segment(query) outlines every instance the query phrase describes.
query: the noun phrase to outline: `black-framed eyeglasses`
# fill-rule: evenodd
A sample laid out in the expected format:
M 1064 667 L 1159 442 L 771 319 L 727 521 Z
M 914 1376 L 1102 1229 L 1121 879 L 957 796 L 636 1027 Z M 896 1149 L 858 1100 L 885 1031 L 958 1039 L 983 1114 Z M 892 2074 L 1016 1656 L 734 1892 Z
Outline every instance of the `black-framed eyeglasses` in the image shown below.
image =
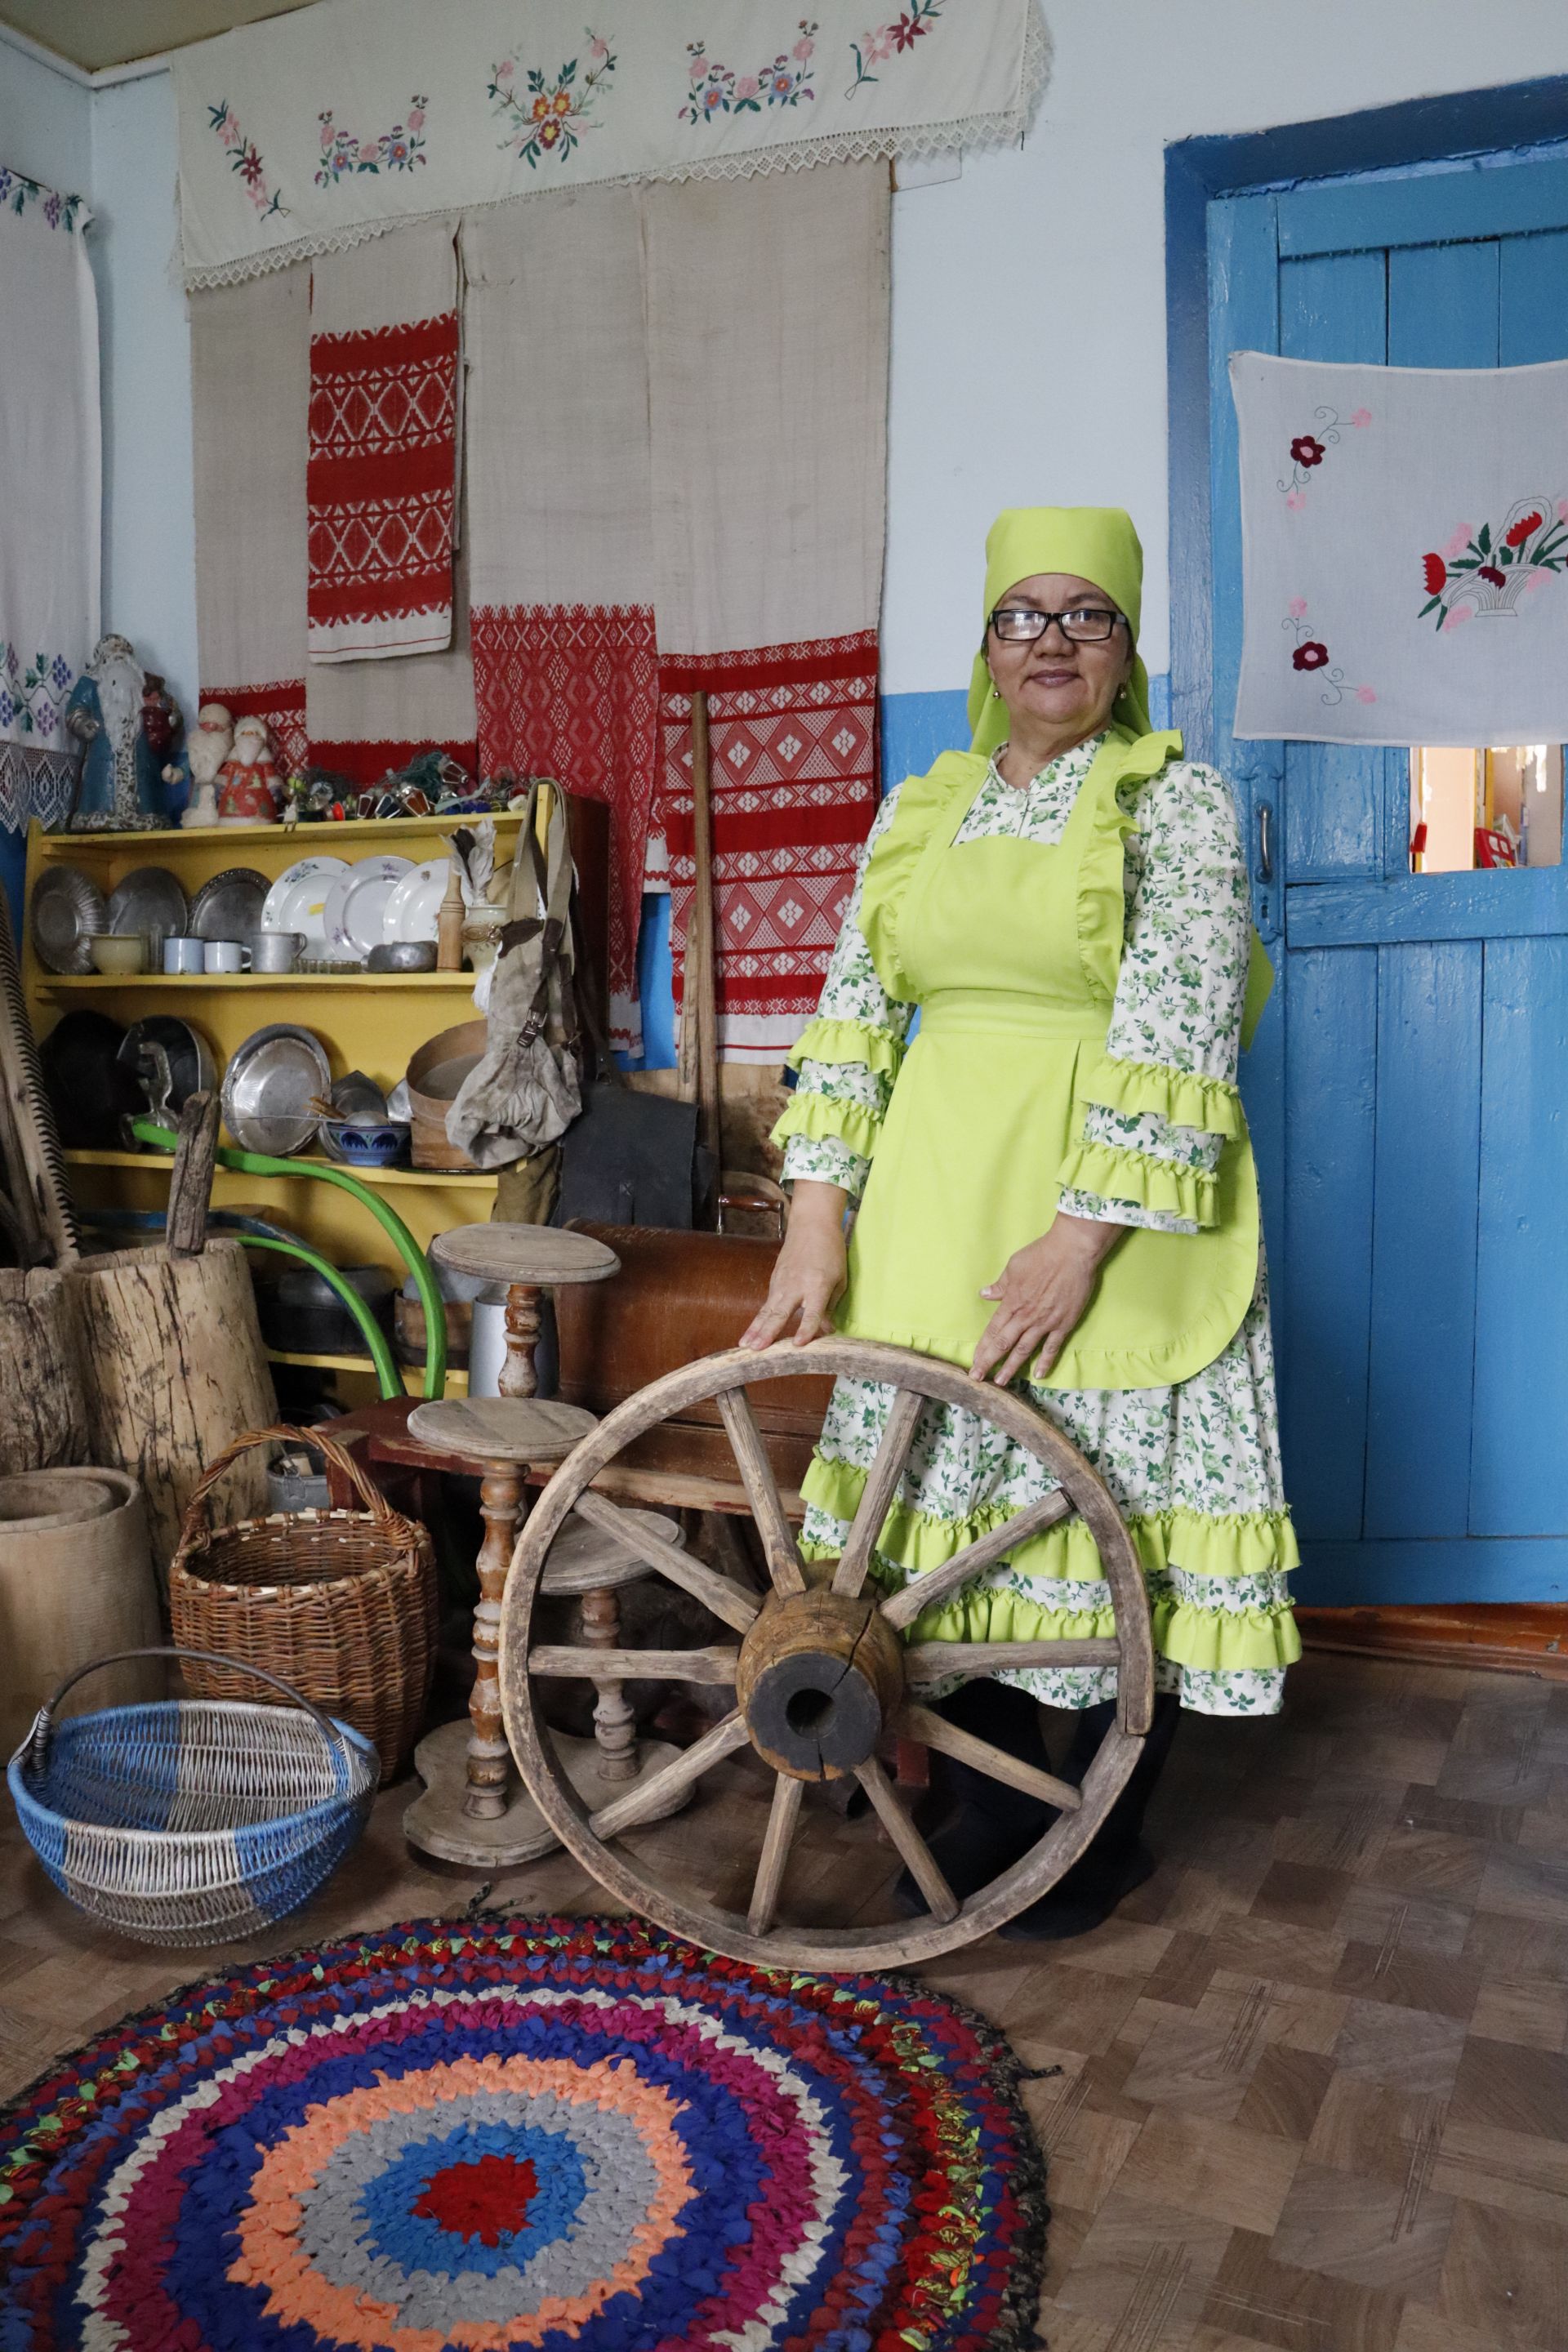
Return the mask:
M 1028 643 L 1039 640 L 1055 621 L 1067 639 L 1076 643 L 1092 643 L 1107 641 L 1125 617 L 1116 609 L 1102 606 L 1085 605 L 1055 614 L 1032 607 L 998 606 L 990 614 L 988 625 L 1002 643 Z

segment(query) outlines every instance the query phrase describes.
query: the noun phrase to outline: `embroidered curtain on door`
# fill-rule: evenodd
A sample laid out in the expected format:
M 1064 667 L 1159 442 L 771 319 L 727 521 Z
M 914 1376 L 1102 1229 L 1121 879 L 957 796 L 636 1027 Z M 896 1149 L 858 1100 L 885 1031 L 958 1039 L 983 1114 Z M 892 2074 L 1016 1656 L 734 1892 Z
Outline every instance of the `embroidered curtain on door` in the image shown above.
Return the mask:
M 100 630 L 100 453 L 96 299 L 84 235 L 92 215 L 78 196 L 59 194 L 0 166 L 0 826 L 20 830 L 34 814 L 47 824 L 60 824 L 68 811 L 78 750 L 63 724 L 66 702 Z
M 1563 741 L 1568 725 L 1568 362 L 1500 370 L 1432 370 L 1298 362 L 1242 351 L 1229 363 L 1239 426 L 1244 572 L 1244 646 L 1234 732 L 1240 737 L 1390 744 L 1481 745 Z

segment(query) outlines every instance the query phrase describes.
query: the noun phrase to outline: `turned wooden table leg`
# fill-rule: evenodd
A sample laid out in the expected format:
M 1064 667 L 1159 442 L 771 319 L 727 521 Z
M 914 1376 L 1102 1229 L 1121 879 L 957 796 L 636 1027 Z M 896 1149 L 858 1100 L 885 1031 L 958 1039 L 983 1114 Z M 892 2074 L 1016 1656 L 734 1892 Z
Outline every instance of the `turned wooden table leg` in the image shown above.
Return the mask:
M 595 1683 L 597 1696 L 594 1713 L 595 1737 L 599 1751 L 599 1770 L 604 1780 L 636 1780 L 639 1769 L 634 1715 L 619 1682 Z M 617 1594 L 612 1587 L 589 1591 L 581 1598 L 581 1618 L 584 1644 L 611 1651 L 620 1645 L 620 1622 Z
M 524 1465 L 487 1463 L 480 1486 L 480 1507 L 487 1531 L 476 1563 L 481 1595 L 475 1610 L 473 1641 L 476 1678 L 469 1702 L 470 1729 L 468 1749 L 465 1813 L 473 1818 L 498 1818 L 506 1812 L 511 1764 L 502 1720 L 499 1677 L 499 1653 L 502 1602 L 522 1507 Z
M 535 1358 L 541 1326 L 541 1287 L 516 1282 L 507 1289 L 505 1315 L 505 1358 L 498 1378 L 499 1392 L 505 1399 L 531 1399 L 538 1393 Z

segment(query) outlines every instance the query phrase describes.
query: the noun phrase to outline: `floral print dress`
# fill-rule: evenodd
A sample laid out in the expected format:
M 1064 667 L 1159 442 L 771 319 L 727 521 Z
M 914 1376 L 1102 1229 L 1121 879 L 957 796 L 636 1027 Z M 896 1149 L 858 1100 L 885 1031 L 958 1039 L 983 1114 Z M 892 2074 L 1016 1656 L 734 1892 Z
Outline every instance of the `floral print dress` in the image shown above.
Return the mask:
M 1131 1530 L 1144 1566 L 1155 1635 L 1157 1685 L 1199 1713 L 1233 1715 L 1277 1712 L 1287 1666 L 1300 1653 L 1285 1580 L 1298 1558 L 1282 1488 L 1266 1275 L 1260 1249 L 1252 1301 L 1230 1341 L 1202 1370 L 1173 1386 L 1112 1390 L 1043 1389 L 1020 1377 L 1013 1385 L 1062 1429 L 1103 1476 Z M 1239 1116 L 1235 1082 L 1249 944 L 1247 887 L 1230 790 L 1211 768 L 1173 761 L 1147 781 L 1124 787 L 1124 943 L 1105 1053 L 1131 1074 L 1121 1106 L 1090 1105 L 1058 1207 L 1077 1217 L 1190 1235 L 1213 1221 L 1214 1170 Z M 878 812 L 814 1021 L 797 1049 L 798 1087 L 780 1126 L 784 1181 L 826 1180 L 859 1200 L 915 1008 L 889 996 L 858 922 L 866 865 L 896 813 L 896 790 Z M 966 1410 L 932 1403 L 923 1412 L 873 1569 L 889 1587 L 941 1560 L 1053 1487 L 1045 1467 Z M 912 1628 L 915 1639 L 1088 1639 L 1114 1632 L 1107 1589 L 1087 1526 L 1074 1518 L 1029 1543 Z M 839 1379 L 807 1481 L 803 1547 L 818 1558 L 839 1551 L 895 1392 L 877 1382 Z M 1023 789 L 1009 786 L 994 759 L 953 843 L 1001 836 L 1047 845 L 1059 841 L 1102 738 L 1057 758 Z M 1115 1695 L 1115 1668 L 1008 1670 L 998 1676 L 1054 1705 L 1079 1708 Z M 813 1042 L 830 1043 L 833 1059 L 813 1058 Z

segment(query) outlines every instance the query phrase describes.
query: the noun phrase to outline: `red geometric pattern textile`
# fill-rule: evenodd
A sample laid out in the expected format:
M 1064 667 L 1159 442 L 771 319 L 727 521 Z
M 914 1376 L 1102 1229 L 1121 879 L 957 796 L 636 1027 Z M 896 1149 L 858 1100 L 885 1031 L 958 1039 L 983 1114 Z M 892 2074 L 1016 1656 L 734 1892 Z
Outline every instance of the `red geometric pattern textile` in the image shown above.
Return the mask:
M 658 756 L 658 668 L 653 610 L 647 606 L 480 605 L 470 612 L 480 770 L 488 777 L 507 766 L 520 776 L 550 776 L 572 791 L 608 803 L 613 813 L 609 955 L 614 1043 L 632 1045 L 630 1010 L 637 994 L 636 959 L 643 872 Z
M 450 644 L 458 328 L 456 311 L 429 319 L 311 338 L 309 420 L 309 648 L 315 659 L 436 650 Z
M 205 686 L 200 692 L 200 702 L 215 701 L 224 705 L 236 721 L 245 717 L 261 717 L 268 728 L 276 766 L 284 777 L 303 769 L 309 757 L 305 711 L 305 680 L 300 678 L 248 687 Z
M 717 997 L 721 1046 L 727 1060 L 778 1062 L 814 1012 L 876 804 L 878 637 L 868 630 L 851 636 L 689 659 L 667 657 L 660 665 L 661 818 L 669 856 L 672 951 L 677 1003 L 680 1002 L 687 925 L 694 883 L 690 768 L 690 694 L 700 686 L 709 690 L 718 965 Z
M 310 744 L 310 763 L 351 779 L 360 786 L 377 783 L 389 773 L 401 770 L 416 756 L 433 749 L 449 754 L 471 777 L 476 772 L 476 745 L 473 740 L 433 742 L 427 738 L 405 740 L 351 740 L 312 738 Z

